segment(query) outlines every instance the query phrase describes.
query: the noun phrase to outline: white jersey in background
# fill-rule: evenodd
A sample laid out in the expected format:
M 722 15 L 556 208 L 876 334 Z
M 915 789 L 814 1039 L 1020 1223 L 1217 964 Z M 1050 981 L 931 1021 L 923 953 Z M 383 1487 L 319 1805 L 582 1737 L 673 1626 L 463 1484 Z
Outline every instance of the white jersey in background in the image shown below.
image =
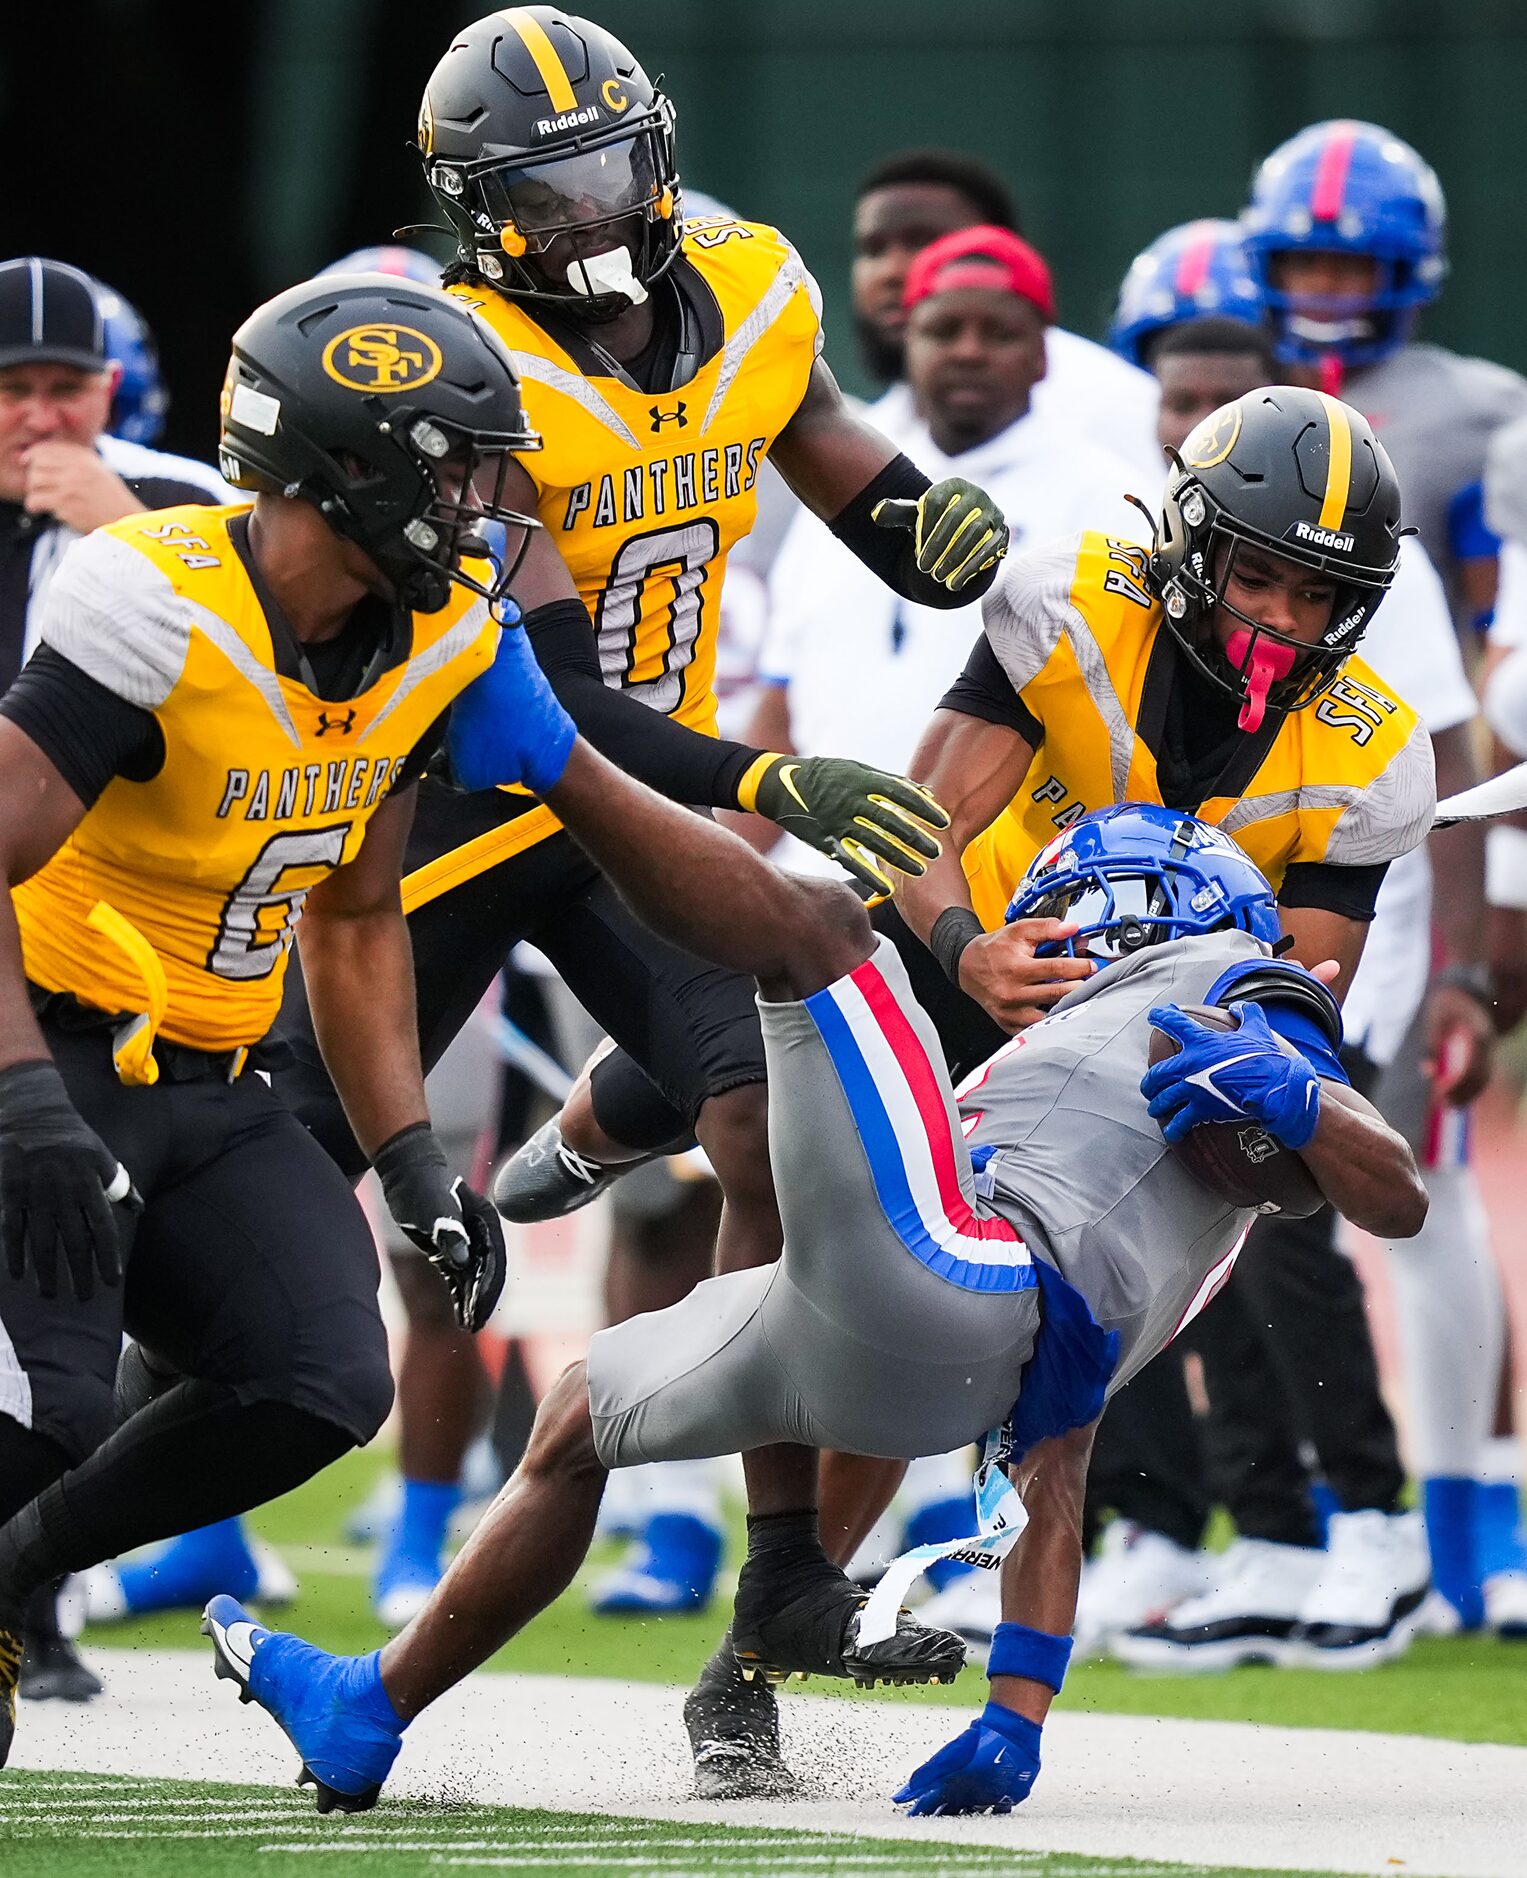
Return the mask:
M 1419 539 L 1404 538 L 1395 580 L 1361 642 L 1361 656 L 1397 694 L 1416 709 L 1432 735 L 1471 721 L 1479 707 L 1465 671 L 1443 584 Z M 1424 844 L 1391 864 L 1383 882 L 1361 962 L 1343 1006 L 1345 1036 L 1381 1067 L 1392 1061 L 1425 995 L 1431 964 L 1431 868 Z
M 945 611 L 918 606 L 893 593 L 814 517 L 802 512 L 793 524 L 771 572 L 769 622 L 760 667 L 763 681 L 787 686 L 793 746 L 802 754 L 838 753 L 903 772 L 940 697 L 959 674 L 982 631 L 980 603 Z M 895 443 L 934 480 L 960 474 L 984 488 L 1004 511 L 1014 552 L 1085 527 L 1132 535 L 1138 532 L 1138 516 L 1123 496 L 1137 480 L 1127 462 L 1037 412 L 1023 417 L 977 448 L 946 459 L 909 409 L 893 427 L 882 404 L 873 415 Z M 792 866 L 808 851 L 791 851 Z

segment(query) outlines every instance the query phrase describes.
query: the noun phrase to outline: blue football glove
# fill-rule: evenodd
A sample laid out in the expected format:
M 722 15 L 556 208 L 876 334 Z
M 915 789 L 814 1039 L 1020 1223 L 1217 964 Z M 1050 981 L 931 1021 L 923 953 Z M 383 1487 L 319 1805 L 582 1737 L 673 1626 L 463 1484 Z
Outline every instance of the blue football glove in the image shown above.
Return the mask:
M 1287 1149 L 1299 1150 L 1309 1142 L 1318 1124 L 1320 1108 L 1319 1076 L 1308 1060 L 1284 1050 L 1258 1004 L 1234 1003 L 1229 1008 L 1240 1028 L 1224 1032 L 1208 1029 L 1174 1005 L 1155 1007 L 1148 1013 L 1152 1024 L 1177 1040 L 1180 1050 L 1148 1069 L 1139 1086 L 1151 1116 L 1160 1122 L 1167 1142 L 1179 1142 L 1199 1124 L 1254 1120 Z
M 446 740 L 452 774 L 459 787 L 472 792 L 517 782 L 542 795 L 560 780 L 577 734 L 573 723 L 541 671 L 512 602 L 504 605 L 514 620 L 503 623 L 493 663 L 458 696 L 452 706 Z
M 1040 1770 L 1041 1725 L 989 1700 L 980 1717 L 918 1769 L 893 1796 L 896 1804 L 908 1804 L 908 1816 L 973 1813 L 1006 1813 L 1027 1797 Z

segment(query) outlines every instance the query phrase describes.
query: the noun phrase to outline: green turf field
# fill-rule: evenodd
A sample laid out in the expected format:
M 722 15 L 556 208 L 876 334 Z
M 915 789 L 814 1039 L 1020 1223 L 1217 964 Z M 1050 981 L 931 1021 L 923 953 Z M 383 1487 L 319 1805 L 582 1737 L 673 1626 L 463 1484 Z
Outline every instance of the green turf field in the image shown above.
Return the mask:
M 1241 1868 L 1188 1866 L 1002 1848 L 687 1824 L 466 1805 L 385 1802 L 368 1815 L 318 1818 L 309 1795 L 276 1789 L 70 1775 L 10 1773 L 0 1783 L 0 1848 L 10 1869 L 37 1878 L 272 1878 L 307 1857 L 324 1878 L 410 1878 L 414 1874 L 497 1869 L 594 1875 L 746 1873 L 931 1878 L 936 1874 L 1019 1874 L 1032 1878 L 1253 1878 Z
M 1109 1662 L 1076 1664 L 1068 1677 L 1061 1705 L 1089 1710 L 1437 1735 L 1462 1740 L 1527 1746 L 1527 1643 L 1508 1644 L 1484 1637 L 1421 1641 L 1400 1663 L 1361 1674 L 1246 1668 L 1221 1677 L 1144 1677 Z M 363 1498 L 387 1457 L 375 1452 L 353 1456 L 252 1519 L 254 1528 L 282 1549 L 303 1583 L 299 1602 L 271 1620 L 335 1651 L 370 1651 L 386 1639 L 369 1608 L 370 1549 L 348 1547 L 341 1538 L 343 1515 Z M 494 1667 L 549 1674 L 594 1675 L 658 1682 L 688 1682 L 714 1645 L 721 1626 L 718 1615 L 650 1620 L 595 1618 L 577 1585 L 495 1659 Z M 90 1632 L 86 1645 L 201 1648 L 195 1617 L 174 1615 Z M 952 1687 L 851 1697 L 975 1705 L 983 1699 L 980 1677 L 969 1670 Z M 803 1694 L 842 1694 L 830 1685 L 810 1683 Z

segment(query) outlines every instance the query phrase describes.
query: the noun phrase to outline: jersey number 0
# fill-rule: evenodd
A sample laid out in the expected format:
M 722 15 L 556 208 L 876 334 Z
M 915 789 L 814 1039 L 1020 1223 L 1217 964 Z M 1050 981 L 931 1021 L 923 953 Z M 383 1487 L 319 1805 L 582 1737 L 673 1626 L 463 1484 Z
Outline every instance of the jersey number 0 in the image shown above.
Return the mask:
M 710 564 L 719 550 L 719 531 L 713 519 L 701 518 L 627 539 L 613 561 L 610 579 L 600 597 L 594 622 L 604 683 L 632 690 L 647 706 L 671 714 L 682 701 L 685 668 L 692 662 L 701 629 L 705 585 Z

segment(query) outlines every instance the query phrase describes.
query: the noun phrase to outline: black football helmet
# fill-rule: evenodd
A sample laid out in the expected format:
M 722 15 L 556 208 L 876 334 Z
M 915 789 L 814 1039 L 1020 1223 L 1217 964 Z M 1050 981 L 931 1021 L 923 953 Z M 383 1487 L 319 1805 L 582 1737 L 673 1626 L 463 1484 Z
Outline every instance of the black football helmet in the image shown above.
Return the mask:
M 1260 389 L 1222 407 L 1202 422 L 1175 456 L 1149 566 L 1150 583 L 1164 607 L 1167 625 L 1195 666 L 1249 709 L 1256 667 L 1282 673 L 1269 686 L 1264 675 L 1250 729 L 1261 719 L 1261 706 L 1284 712 L 1308 705 L 1333 680 L 1360 639 L 1394 576 L 1402 533 L 1400 489 L 1391 461 L 1362 414 L 1333 397 L 1309 389 L 1279 386 Z M 1287 638 L 1226 605 L 1222 596 L 1235 555 L 1250 543 L 1311 569 L 1337 585 L 1329 625 L 1314 646 Z M 1243 624 L 1231 658 L 1212 629 L 1212 615 L 1220 605 Z
M 495 334 L 463 306 L 436 289 L 384 274 L 340 274 L 293 286 L 256 310 L 237 330 L 221 399 L 220 468 L 235 486 L 305 500 L 315 505 L 335 532 L 360 545 L 384 572 L 409 611 L 437 612 L 454 581 L 496 602 L 506 593 L 536 519 L 503 507 L 503 480 L 514 454 L 540 449 L 542 441 L 524 417 L 515 360 Z M 465 562 L 487 563 L 486 581 Z
M 623 44 L 602 27 L 549 6 L 507 7 L 463 29 L 432 73 L 421 105 L 417 144 L 429 187 L 456 233 L 461 265 L 513 299 L 551 302 L 587 319 L 608 319 L 641 299 L 678 257 L 682 223 L 673 138 L 674 108 Z

